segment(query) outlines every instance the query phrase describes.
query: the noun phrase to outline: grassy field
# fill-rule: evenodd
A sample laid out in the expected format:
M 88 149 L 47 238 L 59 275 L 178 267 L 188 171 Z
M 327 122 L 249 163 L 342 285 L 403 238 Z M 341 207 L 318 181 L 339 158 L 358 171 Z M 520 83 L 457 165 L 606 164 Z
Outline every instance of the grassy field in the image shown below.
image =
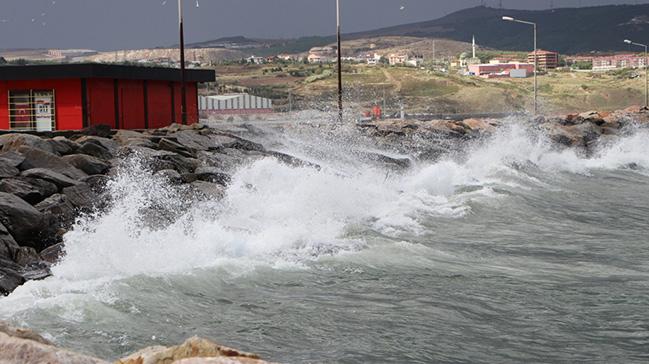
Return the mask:
M 355 65 L 345 65 L 343 76 L 347 101 L 356 104 L 361 108 L 366 108 L 375 103 L 385 104 L 387 108 L 396 110 L 402 101 L 409 112 L 455 113 L 520 111 L 532 108 L 532 79 L 485 79 L 463 76 L 456 73 L 441 73 L 426 69 L 402 67 Z M 275 103 L 280 109 L 288 104 L 288 95 L 292 94 L 294 105 L 305 108 L 333 103 L 337 85 L 337 79 L 333 65 L 277 64 L 273 65 L 230 65 L 217 67 L 218 83 L 223 92 L 247 91 L 275 99 Z M 642 104 L 644 99 L 644 77 L 637 71 L 630 70 L 596 75 L 589 72 L 553 72 L 539 76 L 539 101 L 543 112 L 550 114 L 560 114 L 594 109 L 601 110 L 612 110 Z

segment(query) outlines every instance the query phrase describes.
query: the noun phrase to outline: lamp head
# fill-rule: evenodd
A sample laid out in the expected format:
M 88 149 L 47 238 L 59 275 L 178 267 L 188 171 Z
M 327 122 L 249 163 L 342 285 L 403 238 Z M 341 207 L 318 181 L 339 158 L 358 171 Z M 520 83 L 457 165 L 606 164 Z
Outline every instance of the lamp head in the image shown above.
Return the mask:
M 512 17 L 507 16 L 503 16 L 502 19 L 502 20 L 507 21 L 514 21 L 514 18 Z
M 624 43 L 628 44 L 632 44 L 632 41 L 627 39 L 626 40 L 625 38 Z

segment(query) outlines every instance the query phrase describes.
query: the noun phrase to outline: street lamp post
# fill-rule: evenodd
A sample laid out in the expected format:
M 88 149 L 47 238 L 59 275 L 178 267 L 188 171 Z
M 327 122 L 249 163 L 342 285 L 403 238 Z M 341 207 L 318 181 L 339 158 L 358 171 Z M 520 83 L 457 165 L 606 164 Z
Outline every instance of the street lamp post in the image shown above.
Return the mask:
M 337 65 L 338 87 L 338 105 L 339 121 L 343 122 L 343 98 L 342 75 L 342 61 L 341 36 L 341 29 L 340 6 L 340 0 L 336 0 L 337 32 Z
M 184 24 L 183 7 L 182 0 L 178 0 L 179 31 L 180 35 L 180 53 L 181 75 L 181 116 L 182 124 L 185 125 L 187 124 L 187 110 L 186 87 L 186 78 L 185 55 L 184 28 Z
M 512 17 L 504 16 L 501 20 L 520 23 L 534 26 L 533 27 L 534 35 L 534 49 L 533 53 L 534 59 L 534 115 L 538 114 L 538 61 L 537 48 L 538 50 L 537 43 L 537 24 L 533 22 L 526 21 L 513 18 Z
M 644 63 L 645 73 L 645 108 L 649 108 L 649 65 L 648 50 L 649 46 L 645 44 L 637 43 L 627 39 L 628 40 L 624 40 L 624 42 L 631 45 L 635 45 L 640 47 L 644 47 L 645 51 Z

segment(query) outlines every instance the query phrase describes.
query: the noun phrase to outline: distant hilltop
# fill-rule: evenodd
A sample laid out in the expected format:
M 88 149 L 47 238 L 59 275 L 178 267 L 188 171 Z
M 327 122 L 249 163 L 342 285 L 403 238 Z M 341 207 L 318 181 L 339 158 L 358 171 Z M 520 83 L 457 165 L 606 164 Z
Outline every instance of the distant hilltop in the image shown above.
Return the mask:
M 480 6 L 455 12 L 439 19 L 390 27 L 347 35 L 347 38 L 365 38 L 381 36 L 406 36 L 432 38 L 443 38 L 461 41 L 470 41 L 473 35 L 477 36 L 481 45 L 489 48 L 507 50 L 521 50 L 534 48 L 531 42 L 531 29 L 526 29 L 524 25 L 502 22 L 502 16 L 509 16 L 539 23 L 539 46 L 566 54 L 571 54 L 595 51 L 624 51 L 630 49 L 623 43 L 623 39 L 637 39 L 646 41 L 649 34 L 649 4 L 642 5 L 619 5 L 556 9 L 536 11 L 503 9 Z
M 629 47 L 622 42 L 625 38 L 646 39 L 649 32 L 649 4 L 641 5 L 618 5 L 552 9 L 536 11 L 503 9 L 481 6 L 458 11 L 438 19 L 343 35 L 346 41 L 391 36 L 413 37 L 432 39 L 445 39 L 469 43 L 475 34 L 481 47 L 504 50 L 532 50 L 531 30 L 520 24 L 504 23 L 501 16 L 510 16 L 536 22 L 539 26 L 539 47 L 554 50 L 564 54 L 574 54 L 595 51 L 628 51 Z M 324 46 L 335 42 L 335 36 L 314 36 L 280 40 L 254 39 L 238 36 L 190 44 L 191 47 L 200 48 L 212 47 L 244 50 L 251 50 L 257 55 L 265 55 L 306 52 L 312 47 Z

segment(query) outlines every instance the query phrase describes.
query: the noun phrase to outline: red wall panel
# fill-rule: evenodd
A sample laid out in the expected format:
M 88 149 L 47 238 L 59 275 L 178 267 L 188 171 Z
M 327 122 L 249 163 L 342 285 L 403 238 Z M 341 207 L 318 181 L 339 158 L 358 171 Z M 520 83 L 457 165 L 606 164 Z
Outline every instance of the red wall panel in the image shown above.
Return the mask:
M 163 81 L 148 81 L 148 102 L 149 128 L 159 128 L 167 126 L 171 124 L 173 116 L 172 115 L 171 87 L 169 82 Z
M 88 108 L 88 125 L 108 125 L 115 128 L 115 113 L 114 90 L 114 80 L 110 79 L 89 79 L 87 82 Z
M 186 83 L 187 101 L 187 116 L 188 124 L 193 124 L 198 122 L 198 110 L 197 87 L 196 83 L 189 82 Z M 174 85 L 176 123 L 182 123 L 181 102 L 182 99 L 181 94 L 181 83 L 177 81 Z
M 119 95 L 119 111 L 120 117 L 119 124 L 119 128 L 126 129 L 145 129 L 145 105 L 143 81 L 137 80 L 120 80 L 118 85 Z
M 61 130 L 82 129 L 81 79 L 63 79 L 61 80 L 43 80 L 21 81 L 0 81 L 0 129 L 9 129 L 8 94 L 10 90 L 55 90 L 55 101 L 56 129 Z

